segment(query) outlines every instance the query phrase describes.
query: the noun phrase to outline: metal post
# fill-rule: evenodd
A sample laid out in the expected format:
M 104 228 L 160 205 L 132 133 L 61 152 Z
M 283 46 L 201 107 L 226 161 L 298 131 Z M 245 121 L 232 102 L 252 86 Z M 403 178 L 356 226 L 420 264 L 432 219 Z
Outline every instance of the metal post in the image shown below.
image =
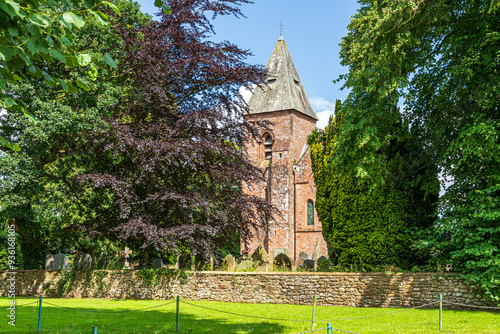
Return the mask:
M 316 295 L 314 295 L 314 303 L 313 310 L 312 325 L 312 329 L 310 329 L 314 331 L 315 321 L 315 317 L 316 301 Z
M 327 334 L 332 334 L 332 327 L 331 323 L 328 323 L 327 326 Z
M 97 328 L 98 327 L 94 326 L 92 328 L 92 334 L 99 334 L 97 332 Z
M 179 332 L 179 302 L 180 298 L 181 297 L 177 296 L 176 307 L 176 320 L 177 332 Z
M 442 331 L 442 294 L 440 294 L 440 298 L 439 311 L 439 330 Z
M 39 303 L 38 320 L 38 333 L 41 333 L 41 322 L 42 306 L 42 295 L 40 295 L 39 299 Z

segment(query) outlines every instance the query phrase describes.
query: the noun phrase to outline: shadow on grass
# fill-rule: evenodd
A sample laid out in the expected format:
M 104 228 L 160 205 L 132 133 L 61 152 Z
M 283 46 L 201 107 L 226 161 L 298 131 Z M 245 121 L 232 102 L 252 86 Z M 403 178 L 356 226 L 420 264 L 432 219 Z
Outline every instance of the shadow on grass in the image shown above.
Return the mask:
M 59 308 L 47 305 L 43 305 L 41 333 L 66 334 L 84 334 L 92 332 L 92 326 L 97 326 L 99 334 L 115 333 L 124 334 L 145 334 L 176 333 L 176 322 L 175 303 L 156 310 L 135 311 L 122 313 L 115 313 L 95 312 L 95 309 L 87 308 L 80 308 L 72 310 Z M 224 314 L 210 314 L 210 318 L 205 318 L 199 314 L 193 314 L 198 311 L 193 309 L 182 311 L 183 307 L 181 303 L 180 322 L 180 333 L 268 333 L 290 333 L 286 326 L 280 324 L 241 317 L 231 318 Z M 16 308 L 16 327 L 8 325 L 7 310 L 0 310 L 0 333 L 19 333 L 26 334 L 37 333 L 38 319 L 38 308 L 30 306 Z M 57 305 L 57 300 L 52 302 Z M 117 307 L 114 311 L 121 310 Z M 102 311 L 112 311 L 108 309 Z

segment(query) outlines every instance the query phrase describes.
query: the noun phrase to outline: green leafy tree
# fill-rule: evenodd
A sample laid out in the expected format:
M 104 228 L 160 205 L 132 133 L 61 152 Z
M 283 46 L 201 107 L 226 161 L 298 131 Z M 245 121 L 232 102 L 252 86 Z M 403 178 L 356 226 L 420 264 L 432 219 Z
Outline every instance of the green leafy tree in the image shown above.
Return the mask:
M 113 67 L 117 66 L 109 54 L 97 54 L 87 53 L 78 48 L 74 42 L 73 35 L 76 29 L 83 28 L 88 21 L 104 26 L 108 24 L 108 16 L 99 9 L 105 6 L 111 7 L 119 15 L 119 11 L 113 2 L 105 1 L 97 2 L 93 0 L 80 1 L 60 0 L 41 1 L 35 0 L 1 0 L 0 5 L 0 19 L 2 23 L 0 30 L 0 103 L 4 108 L 16 108 L 24 110 L 26 106 L 22 100 L 10 92 L 9 86 L 20 82 L 30 77 L 34 77 L 52 87 L 57 87 L 61 90 L 75 93 L 77 85 L 85 90 L 89 89 L 88 82 L 81 79 L 71 81 L 54 75 L 52 64 L 60 62 L 71 67 L 83 67 L 95 75 L 98 67 L 102 67 L 103 62 Z M 2 139 L 3 145 L 11 146 L 6 140 Z M 27 117 L 33 118 L 28 112 Z M 16 150 L 20 149 L 15 145 Z
M 24 256 L 23 267 L 27 269 L 41 269 L 46 254 L 71 249 L 83 250 L 94 255 L 107 242 L 95 236 L 81 233 L 76 227 L 78 223 L 95 214 L 92 207 L 80 208 L 81 198 L 92 198 L 96 206 L 105 205 L 110 196 L 96 192 L 88 192 L 78 197 L 71 195 L 76 185 L 70 180 L 73 176 L 95 166 L 87 154 L 88 140 L 85 133 L 105 130 L 106 124 L 102 119 L 121 98 L 127 94 L 128 88 L 123 83 L 122 75 L 112 67 L 96 65 L 94 69 L 99 72 L 99 81 L 94 70 L 89 71 L 89 66 L 69 66 L 68 62 L 51 62 L 50 69 L 52 74 L 65 82 L 86 82 L 85 89 L 65 91 L 59 86 L 52 86 L 34 76 L 27 76 L 18 84 L 9 84 L 9 93 L 22 101 L 34 119 L 26 118 L 22 110 L 8 107 L 0 116 L 0 135 L 9 142 L 16 142 L 16 150 L 0 145 L 0 219 L 15 218 L 20 245 Z M 108 54 L 110 59 L 121 59 L 121 36 L 108 27 L 94 21 L 89 21 L 79 29 L 72 31 L 72 46 L 81 53 L 93 55 Z M 109 18 L 112 25 L 121 25 L 129 29 L 146 24 L 151 18 L 141 13 L 136 3 L 121 0 L 114 2 L 122 15 L 116 16 L 110 13 Z M 39 69 L 46 65 L 45 60 L 32 58 L 32 63 Z
M 342 64 L 349 67 L 349 73 L 341 77 L 351 91 L 343 106 L 346 111 L 346 119 L 340 134 L 339 150 L 333 158 L 342 171 L 354 170 L 357 176 L 383 183 L 385 154 L 379 154 L 380 149 L 385 146 L 394 138 L 390 129 L 392 120 L 385 107 L 401 100 L 405 103 L 406 118 L 411 121 L 410 129 L 420 137 L 433 163 L 438 165 L 444 180 L 448 180 L 448 188 L 440 200 L 438 220 L 421 245 L 435 252 L 435 261 L 450 263 L 470 281 L 482 287 L 485 294 L 496 300 L 500 297 L 500 251 L 499 189 L 500 161 L 499 147 L 500 67 L 500 4 L 499 0 L 457 1 L 436 0 L 388 1 L 359 0 L 362 7 L 350 22 L 348 35 L 343 38 L 341 50 Z

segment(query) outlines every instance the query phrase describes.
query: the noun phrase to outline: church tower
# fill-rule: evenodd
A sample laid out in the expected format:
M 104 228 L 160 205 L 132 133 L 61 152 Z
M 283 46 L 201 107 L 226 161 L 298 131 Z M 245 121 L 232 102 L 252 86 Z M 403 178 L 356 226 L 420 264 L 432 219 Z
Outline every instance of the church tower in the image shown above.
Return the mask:
M 267 236 L 264 231 L 255 231 L 254 236 L 251 240 L 241 240 L 243 252 L 246 241 L 249 245 L 249 255 L 261 244 L 269 255 L 271 262 L 278 254 L 285 253 L 295 264 L 299 263 L 299 258 L 328 257 L 326 244 L 322 235 L 322 227 L 315 210 L 316 190 L 311 166 L 311 162 L 307 137 L 315 129 L 318 118 L 311 105 L 283 38 L 281 35 L 266 65 L 268 75 L 265 86 L 255 88 L 248 105 L 249 113 L 246 118 L 252 120 L 267 120 L 273 123 L 268 131 L 261 134 L 262 140 L 252 142 L 247 148 L 250 159 L 261 168 L 268 182 L 244 190 L 245 192 L 264 198 L 280 210 L 281 216 L 270 222 L 270 231 Z

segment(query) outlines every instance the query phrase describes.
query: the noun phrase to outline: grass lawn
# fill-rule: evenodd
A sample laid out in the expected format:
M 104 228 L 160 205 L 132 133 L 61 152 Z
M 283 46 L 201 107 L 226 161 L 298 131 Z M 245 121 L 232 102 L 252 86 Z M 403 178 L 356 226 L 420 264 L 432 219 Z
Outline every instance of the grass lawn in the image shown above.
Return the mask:
M 45 302 L 80 310 L 64 309 L 44 304 L 42 312 L 42 333 L 63 334 L 74 333 L 90 334 L 93 326 L 97 326 L 99 334 L 112 333 L 127 334 L 138 333 L 153 334 L 176 332 L 176 307 L 175 303 L 156 308 L 123 313 L 105 313 L 114 311 L 133 310 L 157 306 L 169 302 L 160 300 L 111 300 L 89 299 L 52 299 L 46 298 Z M 333 327 L 343 330 L 358 333 L 500 333 L 500 313 L 477 311 L 457 311 L 447 310 L 443 311 L 443 332 L 439 332 L 439 311 L 435 309 L 422 310 L 417 309 L 383 316 L 361 319 L 331 321 Z M 312 322 L 271 321 L 227 314 L 197 307 L 183 303 L 181 298 L 180 311 L 180 333 L 295 333 L 310 330 Z M 312 319 L 312 306 L 264 304 L 243 304 L 201 301 L 188 302 L 193 304 L 234 313 L 264 317 L 287 319 Z M 37 332 L 37 309 L 35 304 L 29 306 L 16 308 L 16 327 L 8 325 L 7 310 L 0 310 L 0 333 L 21 333 L 25 334 Z M 316 319 L 330 319 L 360 317 L 397 311 L 402 309 L 361 308 L 318 306 L 316 310 Z M 15 298 L 19 306 L 37 300 L 32 298 Z M 0 307 L 8 306 L 8 298 L 0 298 Z M 326 327 L 326 322 L 316 321 L 316 328 Z M 327 333 L 325 329 L 317 333 Z

